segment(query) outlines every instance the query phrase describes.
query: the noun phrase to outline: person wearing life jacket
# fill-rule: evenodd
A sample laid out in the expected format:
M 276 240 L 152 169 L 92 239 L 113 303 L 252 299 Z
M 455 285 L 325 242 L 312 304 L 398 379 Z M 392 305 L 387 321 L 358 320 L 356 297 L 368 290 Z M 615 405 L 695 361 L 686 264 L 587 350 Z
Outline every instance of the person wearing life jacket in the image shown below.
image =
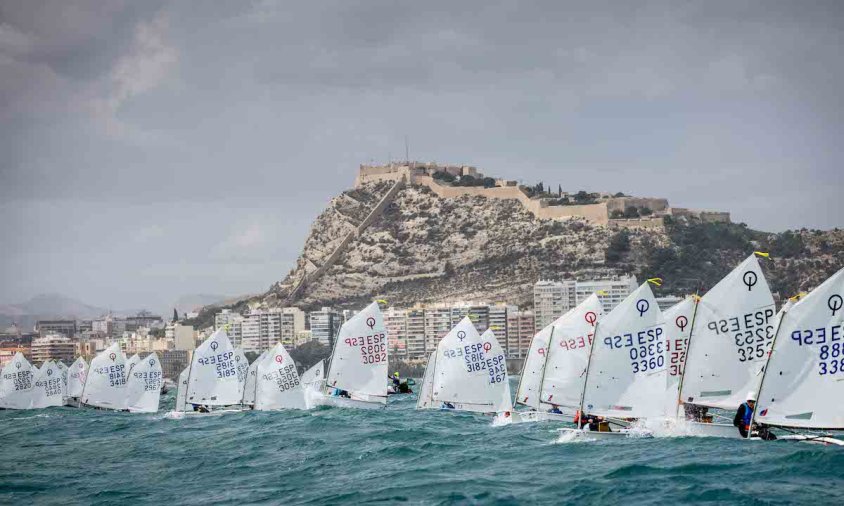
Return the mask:
M 601 424 L 605 418 L 601 417 L 596 417 L 586 414 L 581 416 L 581 412 L 579 410 L 575 413 L 574 422 L 581 429 L 588 425 L 590 431 L 601 431 Z M 608 424 L 604 424 L 604 431 L 610 432 Z
M 396 371 L 391 378 L 394 386 L 396 389 L 397 392 L 398 390 L 401 382 L 400 380 L 400 376 L 398 371 Z
M 552 407 L 548 412 L 552 414 L 563 414 L 558 405 L 554 404 L 552 404 Z
M 747 438 L 749 433 L 755 435 L 764 440 L 772 440 L 777 439 L 775 435 L 769 431 L 766 427 L 755 424 L 751 427 L 751 421 L 755 407 L 757 395 L 753 390 L 747 393 L 747 400 L 739 406 L 733 424 L 737 427 L 742 438 Z

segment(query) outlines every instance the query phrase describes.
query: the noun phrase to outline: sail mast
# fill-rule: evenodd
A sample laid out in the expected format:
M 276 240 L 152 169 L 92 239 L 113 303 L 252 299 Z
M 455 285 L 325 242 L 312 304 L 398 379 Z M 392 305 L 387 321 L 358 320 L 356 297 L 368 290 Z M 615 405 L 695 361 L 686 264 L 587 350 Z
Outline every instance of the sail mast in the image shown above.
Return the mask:
M 589 349 L 589 353 L 586 366 L 584 382 L 581 394 L 580 403 L 578 414 L 578 423 L 577 421 L 578 428 L 582 428 L 582 422 L 584 415 L 583 410 L 586 390 L 588 385 L 588 380 L 594 346 L 595 341 L 597 337 L 597 333 L 599 322 L 596 322 L 592 338 Z
M 542 371 L 540 378 L 538 392 L 538 409 L 541 409 L 542 400 L 541 395 L 546 373 L 547 365 L 550 358 L 551 350 L 553 346 L 553 340 L 555 327 L 552 323 L 551 332 L 549 338 L 545 356 L 545 360 L 543 364 Z M 518 396 L 518 389 L 517 394 Z
M 693 295 L 695 302 L 689 337 L 685 352 L 685 357 L 681 364 L 682 366 L 678 387 L 677 400 L 677 406 L 682 405 L 682 391 L 686 370 L 686 366 L 690 353 L 692 338 L 694 334 L 694 331 L 698 306 L 700 299 L 699 295 L 697 293 Z M 675 412 L 675 418 L 679 418 L 678 408 Z
M 775 350 L 776 341 L 782 327 L 782 323 L 787 315 L 788 309 L 784 307 L 784 309 L 779 321 L 771 343 L 771 347 L 762 372 L 762 377 L 760 380 L 755 409 L 752 410 L 751 414 L 750 427 L 747 432 L 747 438 L 751 438 L 752 427 L 759 407 L 760 407 L 759 403 L 767 374 L 771 358 Z

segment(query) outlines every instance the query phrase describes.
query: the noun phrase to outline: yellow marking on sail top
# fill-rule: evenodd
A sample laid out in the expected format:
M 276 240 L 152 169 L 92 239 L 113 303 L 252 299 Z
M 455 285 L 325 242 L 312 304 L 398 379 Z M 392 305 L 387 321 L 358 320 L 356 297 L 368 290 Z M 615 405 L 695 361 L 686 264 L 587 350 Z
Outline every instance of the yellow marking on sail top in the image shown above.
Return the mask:
M 386 305 L 389 303 L 384 299 L 377 299 L 376 302 Z
M 770 254 L 768 252 L 754 251 L 754 254 L 760 257 L 767 258 L 769 258 Z
M 693 297 L 695 301 L 700 301 L 702 297 L 697 294 L 692 294 L 692 298 Z
M 497 326 L 490 326 L 489 329 L 494 330 L 501 330 L 501 327 Z
M 599 290 L 596 292 L 598 295 L 602 295 L 606 296 L 610 294 L 604 290 Z
M 799 300 L 801 298 L 807 295 L 807 293 L 805 292 L 799 292 L 799 293 L 793 296 L 789 297 L 789 300 L 795 301 L 795 302 Z
M 654 278 L 650 278 L 646 281 L 652 284 L 653 284 L 658 287 L 662 286 L 663 280 L 664 279 L 656 277 Z

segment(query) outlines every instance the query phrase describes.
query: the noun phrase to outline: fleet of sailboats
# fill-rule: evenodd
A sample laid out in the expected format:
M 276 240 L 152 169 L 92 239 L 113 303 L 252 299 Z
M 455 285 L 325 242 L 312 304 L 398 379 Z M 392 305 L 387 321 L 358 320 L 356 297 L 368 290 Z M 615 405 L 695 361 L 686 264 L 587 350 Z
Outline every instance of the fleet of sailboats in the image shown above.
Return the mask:
M 511 394 L 505 354 L 491 328 L 480 334 L 469 316 L 462 319 L 441 340 L 429 356 L 416 403 L 417 409 L 472 412 L 497 416 L 495 422 L 571 421 L 576 427 L 559 429 L 564 436 L 596 438 L 654 435 L 653 421 L 682 426 L 686 435 L 739 437 L 735 424 L 717 420 L 760 392 L 747 429 L 748 439 L 756 439 L 756 424 L 786 432 L 781 438 L 844 445 L 828 431 L 844 431 L 844 268 L 807 295 L 787 301 L 779 313 L 759 262 L 760 253 L 749 256 L 703 296 L 691 295 L 663 313 L 650 286 L 660 280 L 647 280 L 606 315 L 598 294 L 593 294 L 533 336 L 514 398 Z M 388 350 L 384 318 L 375 301 L 341 325 L 327 369 L 321 360 L 300 376 L 291 355 L 279 342 L 250 364 L 242 350 L 233 346 L 224 328 L 216 331 L 193 352 L 190 364 L 179 376 L 175 412 L 202 414 L 241 411 L 305 410 L 320 406 L 377 409 L 387 405 Z M 18 352 L 3 368 L 0 380 L 0 409 L 36 409 L 66 405 L 145 413 L 157 412 L 163 376 L 157 354 L 125 356 L 116 342 L 97 355 L 89 365 L 80 357 L 69 366 L 49 360 L 37 368 Z

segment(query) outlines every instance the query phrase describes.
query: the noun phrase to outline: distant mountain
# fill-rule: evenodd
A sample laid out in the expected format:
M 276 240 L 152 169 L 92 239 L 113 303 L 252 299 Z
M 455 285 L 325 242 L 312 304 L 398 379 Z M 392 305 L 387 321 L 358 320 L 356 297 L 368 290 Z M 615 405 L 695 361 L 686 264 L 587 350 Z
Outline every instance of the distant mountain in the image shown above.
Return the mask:
M 75 299 L 60 294 L 51 293 L 37 295 L 22 303 L 0 305 L 0 326 L 4 327 L 16 323 L 22 328 L 28 329 L 33 327 L 36 321 L 40 319 L 57 318 L 65 318 L 88 319 L 95 318 L 108 312 L 108 309 L 87 304 Z

